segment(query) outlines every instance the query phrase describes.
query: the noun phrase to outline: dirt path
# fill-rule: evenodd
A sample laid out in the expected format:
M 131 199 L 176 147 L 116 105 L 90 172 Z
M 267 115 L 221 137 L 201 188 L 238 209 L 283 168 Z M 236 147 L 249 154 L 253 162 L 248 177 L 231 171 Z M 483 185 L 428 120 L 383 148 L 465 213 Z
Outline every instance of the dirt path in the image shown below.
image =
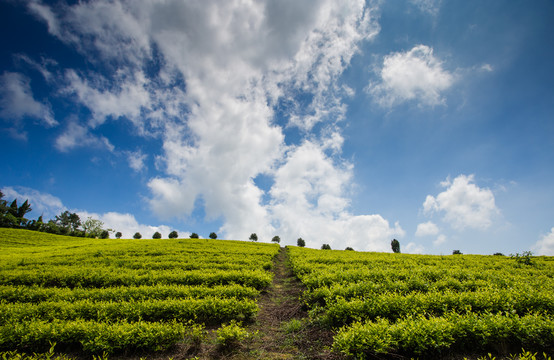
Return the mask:
M 285 248 L 280 248 L 279 254 L 275 257 L 273 270 L 274 274 L 273 283 L 260 297 L 258 304 L 260 309 L 256 321 L 247 327 L 250 333 L 258 333 L 253 338 L 242 344 L 238 348 L 223 352 L 217 350 L 214 345 L 204 344 L 199 352 L 192 354 L 182 352 L 172 354 L 171 358 L 176 360 L 187 359 L 209 360 L 213 359 L 222 360 L 275 360 L 279 359 L 304 360 L 331 360 L 342 359 L 328 350 L 332 344 L 332 336 L 331 332 L 309 322 L 308 315 L 299 299 L 304 289 L 303 285 L 293 274 L 287 264 L 287 253 Z
M 332 338 L 330 333 L 310 324 L 308 320 L 308 315 L 299 299 L 304 289 L 302 285 L 287 265 L 287 254 L 285 248 L 281 248 L 274 262 L 274 277 L 272 286 L 261 297 L 259 301 L 260 310 L 256 323 L 250 327 L 251 331 L 258 331 L 259 337 L 250 347 L 252 351 L 247 359 L 335 359 L 327 348 L 332 344 Z

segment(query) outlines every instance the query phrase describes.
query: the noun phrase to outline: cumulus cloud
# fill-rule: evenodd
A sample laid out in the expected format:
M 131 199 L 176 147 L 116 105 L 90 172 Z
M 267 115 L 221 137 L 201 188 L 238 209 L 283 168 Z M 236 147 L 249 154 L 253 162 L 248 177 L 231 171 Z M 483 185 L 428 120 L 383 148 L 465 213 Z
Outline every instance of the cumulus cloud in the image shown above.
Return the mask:
M 319 247 L 321 243 L 328 243 L 334 248 L 340 248 L 349 245 L 353 246 L 357 249 L 369 249 L 377 251 L 390 251 L 390 238 L 403 236 L 404 232 L 398 223 L 392 226 L 383 218 L 379 215 L 352 215 L 345 210 L 350 202 L 346 196 L 352 173 L 352 166 L 348 164 L 339 167 L 332 163 L 332 159 L 326 155 L 320 145 L 307 141 L 305 143 L 291 150 L 287 156 L 286 163 L 276 171 L 274 184 L 270 191 L 272 201 L 270 207 L 271 213 L 281 232 L 291 237 L 297 234 L 306 240 L 307 246 Z
M 30 216 L 34 218 L 37 218 L 42 215 L 44 220 L 52 219 L 67 209 L 59 198 L 47 193 L 44 193 L 34 189 L 25 187 L 18 186 L 16 187 L 5 187 L 1 189 L 5 196 L 4 198 L 10 201 L 17 198 L 19 205 L 28 199 L 32 209 Z
M 133 215 L 128 213 L 109 212 L 101 214 L 67 208 L 59 198 L 48 193 L 43 192 L 30 188 L 18 186 L 19 187 L 3 187 L 1 190 L 4 195 L 4 199 L 10 201 L 17 198 L 19 205 L 28 199 L 33 210 L 28 214 L 28 218 L 35 219 L 42 215 L 44 221 L 53 219 L 58 215 L 67 210 L 77 213 L 82 221 L 90 217 L 102 221 L 104 224 L 103 228 L 121 232 L 123 238 L 131 238 L 136 232 L 140 232 L 144 238 L 151 238 L 153 234 L 157 231 L 161 233 L 163 238 L 167 238 L 170 232 L 174 230 L 178 231 L 180 237 L 188 237 L 190 233 L 186 231 L 172 228 L 166 225 L 156 225 L 156 226 L 139 223 Z
M 149 201 L 152 211 L 163 218 L 188 216 L 200 202 L 209 218 L 223 218 L 222 232 L 229 238 L 246 238 L 253 232 L 266 239 L 278 234 L 292 243 L 301 235 L 315 247 L 324 241 L 331 244 L 345 243 L 364 250 L 389 250 L 390 238 L 404 234 L 399 224 L 392 225 L 379 215 L 350 214 L 349 188 L 352 184 L 352 165 L 340 158 L 343 140 L 338 123 L 343 120 L 347 109 L 342 99 L 352 95 L 352 90 L 342 85 L 339 79 L 362 43 L 375 37 L 379 30 L 372 5 L 360 0 L 336 1 L 329 0 L 297 1 L 290 0 L 249 2 L 216 1 L 188 2 L 173 0 L 161 2 L 136 1 L 128 2 L 101 0 L 53 8 L 36 1 L 29 5 L 36 16 L 47 24 L 50 33 L 78 50 L 93 64 L 101 64 L 109 73 L 93 74 L 67 70 L 65 90 L 91 111 L 88 124 L 73 123 L 57 141 L 56 146 L 63 151 L 81 144 L 110 147 L 107 139 L 90 134 L 107 121 L 130 120 L 141 134 L 158 136 L 163 142 L 163 153 L 158 159 L 161 173 L 147 183 L 152 195 Z M 301 138 L 288 143 L 276 118 L 279 107 L 287 107 L 286 126 L 300 128 Z M 262 175 L 273 181 L 273 186 L 263 190 L 253 180 Z M 142 164 L 135 156 L 137 169 Z
M 53 127 L 59 123 L 54 119 L 49 103 L 40 103 L 34 99 L 30 84 L 30 79 L 20 73 L 4 72 L 0 77 L 0 117 L 11 120 L 18 121 L 26 117 L 29 117 L 41 120 L 44 125 L 48 127 Z
M 405 247 L 403 251 L 404 253 L 413 254 L 423 254 L 425 249 L 424 248 L 422 245 L 414 243 L 415 242 L 409 242 Z
M 170 227 L 166 225 L 153 226 L 139 223 L 133 215 L 128 213 L 109 212 L 101 214 L 93 213 L 89 213 L 85 211 L 76 211 L 82 221 L 89 217 L 104 222 L 103 229 L 111 229 L 117 232 L 122 232 L 122 239 L 131 239 L 137 231 L 141 234 L 143 239 L 150 239 L 155 232 L 159 232 L 162 236 L 162 238 L 168 238 L 169 233 L 174 230 L 177 231 L 180 238 L 186 238 L 191 234 L 185 231 L 181 231 Z M 114 238 L 114 233 L 110 235 Z
M 415 236 L 420 237 L 431 236 L 436 235 L 439 233 L 439 229 L 437 225 L 434 223 L 430 221 L 424 223 L 418 224 L 416 231 Z
M 105 122 L 108 117 L 118 118 L 124 117 L 140 125 L 141 110 L 144 108 L 148 109 L 150 105 L 150 96 L 148 92 L 145 88 L 147 81 L 144 75 L 140 72 L 135 73 L 129 78 L 124 73 L 117 73 L 119 79 L 111 82 L 109 88 L 100 88 L 104 85 L 102 81 L 99 81 L 98 87 L 91 85 L 88 81 L 83 79 L 73 70 L 69 70 L 66 75 L 68 85 L 64 91 L 75 94 L 79 101 L 90 109 L 93 115 L 91 122 L 91 126 L 97 126 Z
M 533 251 L 538 255 L 554 256 L 554 226 L 549 233 L 545 235 L 538 241 L 535 244 L 532 248 Z
M 384 58 L 383 65 L 379 70 L 380 82 L 370 83 L 367 89 L 368 93 L 373 96 L 375 101 L 382 106 L 389 107 L 408 101 L 417 101 L 420 105 L 435 106 L 445 103 L 442 93 L 453 85 L 456 79 L 454 75 L 443 68 L 443 63 L 434 56 L 432 48 L 425 45 L 418 45 L 406 52 L 392 53 Z
M 446 243 L 447 239 L 445 235 L 444 234 L 440 234 L 436 239 L 436 240 L 433 241 L 433 245 L 436 246 L 442 245 L 442 244 Z
M 457 177 L 453 180 L 448 179 L 440 184 L 447 189 L 436 196 L 428 195 L 423 205 L 424 213 L 431 215 L 436 212 L 444 214 L 443 220 L 448 223 L 455 229 L 461 230 L 466 228 L 470 228 L 483 230 L 488 228 L 492 225 L 493 217 L 500 212 L 495 204 L 495 200 L 494 195 L 490 189 L 478 187 L 474 182 L 474 175 L 467 176 L 462 174 Z
M 108 139 L 102 136 L 97 136 L 91 133 L 87 127 L 79 124 L 73 121 L 68 123 L 68 125 L 64 133 L 59 136 L 56 140 L 55 145 L 58 150 L 62 152 L 66 152 L 75 148 L 82 147 L 91 147 L 105 149 L 109 151 L 114 151 L 114 146 L 109 141 Z

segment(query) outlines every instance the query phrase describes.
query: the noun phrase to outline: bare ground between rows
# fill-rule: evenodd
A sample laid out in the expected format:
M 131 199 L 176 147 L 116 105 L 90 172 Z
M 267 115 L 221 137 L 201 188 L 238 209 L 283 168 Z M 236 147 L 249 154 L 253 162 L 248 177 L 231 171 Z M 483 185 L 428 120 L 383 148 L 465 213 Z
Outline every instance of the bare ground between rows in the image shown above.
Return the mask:
M 253 344 L 259 359 L 306 359 L 321 360 L 340 359 L 336 355 L 331 353 L 329 349 L 332 344 L 333 338 L 331 332 L 309 323 L 308 315 L 301 302 L 300 297 L 305 288 L 292 272 L 288 264 L 287 252 L 285 248 L 281 248 L 274 262 L 274 277 L 272 285 L 261 297 L 259 301 L 260 311 L 255 324 L 251 327 L 251 331 L 258 331 L 259 335 L 258 340 Z
M 287 250 L 281 247 L 275 259 L 273 268 L 274 276 L 272 284 L 260 297 L 258 304 L 260 309 L 255 322 L 247 327 L 250 333 L 258 333 L 252 339 L 242 344 L 238 348 L 225 352 L 217 351 L 216 348 L 204 345 L 202 349 L 191 357 L 199 360 L 216 359 L 241 360 L 266 359 L 270 360 L 277 359 L 328 360 L 341 359 L 336 355 L 331 353 L 329 349 L 332 343 L 332 336 L 331 332 L 310 324 L 308 320 L 308 315 L 301 302 L 300 297 L 304 289 L 299 280 L 294 276 L 287 263 Z M 301 326 L 291 326 L 292 321 Z

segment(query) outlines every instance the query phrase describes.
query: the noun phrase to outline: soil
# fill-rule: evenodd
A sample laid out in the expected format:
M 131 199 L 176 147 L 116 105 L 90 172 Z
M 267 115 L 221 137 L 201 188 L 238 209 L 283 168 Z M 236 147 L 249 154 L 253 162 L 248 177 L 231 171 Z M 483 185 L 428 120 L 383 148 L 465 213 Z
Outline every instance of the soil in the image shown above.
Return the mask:
M 222 350 L 213 345 L 214 341 L 206 341 L 202 344 L 201 349 L 186 349 L 182 348 L 169 354 L 165 354 L 164 359 L 173 358 L 173 360 L 184 359 L 206 360 L 210 359 L 243 360 L 265 359 L 270 360 L 284 359 L 301 360 L 334 360 L 343 358 L 329 351 L 332 344 L 332 333 L 310 322 L 305 308 L 300 300 L 302 294 L 305 289 L 301 283 L 292 273 L 287 263 L 287 256 L 286 249 L 281 247 L 278 254 L 275 258 L 273 268 L 274 276 L 272 285 L 262 293 L 258 302 L 260 310 L 255 322 L 247 326 L 249 332 L 256 335 L 232 349 Z
M 272 286 L 262 296 L 259 301 L 260 310 L 256 323 L 251 327 L 251 331 L 258 331 L 259 339 L 253 344 L 258 356 L 256 359 L 317 359 L 321 360 L 340 359 L 328 350 L 332 344 L 332 333 L 310 323 L 307 312 L 300 299 L 302 294 L 305 289 L 299 280 L 295 277 L 287 264 L 286 248 L 281 248 L 274 262 L 274 277 Z

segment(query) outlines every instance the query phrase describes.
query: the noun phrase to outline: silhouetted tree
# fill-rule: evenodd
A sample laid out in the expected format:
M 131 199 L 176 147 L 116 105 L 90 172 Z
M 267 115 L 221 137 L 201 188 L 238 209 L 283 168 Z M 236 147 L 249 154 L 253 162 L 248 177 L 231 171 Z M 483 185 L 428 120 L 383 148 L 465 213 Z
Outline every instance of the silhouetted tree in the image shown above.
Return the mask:
M 192 233 L 190 236 L 191 239 L 198 239 L 199 237 L 200 236 L 196 233 Z
M 115 236 L 116 236 L 117 239 L 120 239 L 122 237 L 122 233 L 120 232 L 116 232 Z
M 462 255 L 462 252 L 459 250 L 453 250 L 452 254 L 455 255 Z
M 42 215 L 36 220 L 32 220 L 32 221 L 27 223 L 26 225 L 27 229 L 37 231 L 44 231 L 43 215 L 42 217 Z
M 305 245 L 306 245 L 304 240 L 302 238 L 298 238 L 297 241 L 297 246 L 301 247 L 305 247 Z
M 0 216 L 1 216 L 7 213 L 8 209 L 7 205 L 7 201 L 3 199 L 4 195 L 1 190 L 0 193 Z
M 161 239 L 162 236 L 161 233 L 160 233 L 156 231 L 153 235 L 152 238 L 155 239 Z
M 32 210 L 27 199 L 21 206 L 18 206 L 17 199 L 14 199 L 8 207 L 7 201 L 2 199 L 4 194 L 0 192 L 0 226 L 5 227 L 18 227 L 25 226 L 29 220 L 25 218 L 26 214 Z
M 280 237 L 278 236 L 274 236 L 271 241 L 276 243 L 280 243 Z
M 329 244 L 323 244 L 321 248 L 323 250 L 331 250 L 331 248 Z
M 168 236 L 169 239 L 174 239 L 178 238 L 178 232 L 174 230 L 175 231 L 171 231 Z
M 355 250 L 351 247 L 346 247 L 345 250 L 349 251 L 353 251 Z
M 252 233 L 249 238 L 249 240 L 254 241 L 258 241 L 258 237 L 256 233 Z
M 15 217 L 17 217 L 18 208 L 17 199 L 14 199 L 10 205 L 8 209 L 8 212 Z
M 393 252 L 396 253 L 400 253 L 400 244 L 398 240 L 394 239 L 391 242 L 391 247 Z
M 142 237 L 142 235 L 138 232 L 136 232 L 133 237 L 135 239 L 141 239 Z
M 17 209 L 17 216 L 16 216 L 19 222 L 19 225 L 25 225 L 28 220 L 24 218 L 26 217 L 25 216 L 28 212 L 32 211 L 31 205 L 29 204 L 28 200 L 24 200 L 26 201 Z
M 209 236 L 211 239 L 217 239 L 217 234 L 215 232 L 211 232 Z

